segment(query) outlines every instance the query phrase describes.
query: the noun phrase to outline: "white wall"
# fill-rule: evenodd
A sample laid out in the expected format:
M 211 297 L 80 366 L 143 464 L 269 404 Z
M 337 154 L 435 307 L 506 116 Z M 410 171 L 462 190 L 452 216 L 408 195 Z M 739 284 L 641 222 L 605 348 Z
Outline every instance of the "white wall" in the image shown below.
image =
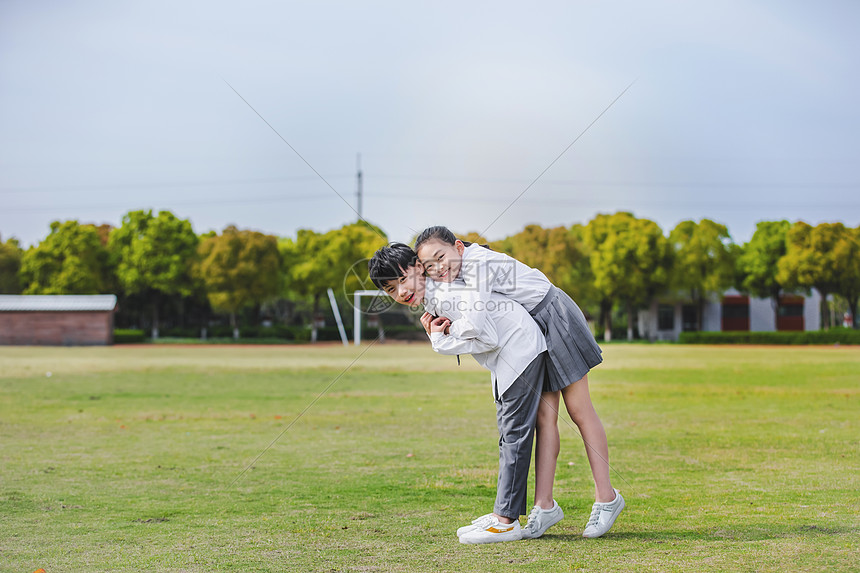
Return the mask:
M 821 312 L 820 313 L 821 296 L 818 290 L 812 289 L 810 295 L 805 298 L 804 305 L 804 327 L 806 331 L 814 330 L 818 330 L 820 326 Z
M 750 297 L 750 331 L 757 332 L 770 332 L 776 330 L 776 322 L 774 306 L 771 298 L 762 299 Z

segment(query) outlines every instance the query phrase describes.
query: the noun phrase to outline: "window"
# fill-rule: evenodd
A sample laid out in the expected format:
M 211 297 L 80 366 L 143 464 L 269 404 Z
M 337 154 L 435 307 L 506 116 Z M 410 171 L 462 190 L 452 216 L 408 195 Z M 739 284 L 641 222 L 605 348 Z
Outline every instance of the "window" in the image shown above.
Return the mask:
M 682 330 L 686 332 L 695 331 L 699 331 L 698 325 L 697 308 L 693 305 L 684 305 L 682 308 Z
M 723 297 L 721 305 L 721 329 L 724 331 L 749 331 L 750 327 L 750 317 L 749 300 L 748 296 L 731 295 Z
M 674 327 L 675 322 L 674 318 L 675 310 L 673 306 L 669 305 L 658 305 L 658 330 L 664 331 L 667 330 L 674 330 L 675 326 Z

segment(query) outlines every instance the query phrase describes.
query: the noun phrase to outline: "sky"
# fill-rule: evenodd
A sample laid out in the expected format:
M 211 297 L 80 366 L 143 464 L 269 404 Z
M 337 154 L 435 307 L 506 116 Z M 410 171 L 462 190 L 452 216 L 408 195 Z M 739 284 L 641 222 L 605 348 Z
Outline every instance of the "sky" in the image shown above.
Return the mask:
M 125 212 L 138 209 L 169 210 L 202 233 L 231 225 L 291 237 L 301 228 L 325 231 L 355 221 L 358 154 L 363 175 L 363 218 L 382 227 L 391 240 L 407 241 L 426 226 L 443 224 L 458 232 L 478 231 L 492 241 L 513 234 L 532 222 L 546 227 L 587 222 L 597 214 L 625 211 L 656 221 L 667 233 L 681 220 L 709 218 L 726 225 L 736 243 L 748 242 L 759 220 L 860 223 L 860 3 L 852 1 L 592 2 L 568 1 L 504 2 L 297 2 L 4 0 L 0 5 L 0 238 L 17 237 L 24 247 L 41 241 L 55 219 L 119 225 Z

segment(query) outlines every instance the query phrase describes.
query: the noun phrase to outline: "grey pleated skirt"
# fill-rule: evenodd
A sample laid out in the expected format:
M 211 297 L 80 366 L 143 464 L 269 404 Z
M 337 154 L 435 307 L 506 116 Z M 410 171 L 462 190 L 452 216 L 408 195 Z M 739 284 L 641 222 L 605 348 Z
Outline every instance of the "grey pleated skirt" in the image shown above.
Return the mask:
M 545 297 L 530 313 L 538 324 L 546 339 L 548 358 L 546 362 L 547 372 L 543 391 L 558 391 L 579 380 L 588 373 L 590 369 L 602 362 L 602 352 L 588 326 L 583 313 L 576 303 L 561 289 L 552 286 Z

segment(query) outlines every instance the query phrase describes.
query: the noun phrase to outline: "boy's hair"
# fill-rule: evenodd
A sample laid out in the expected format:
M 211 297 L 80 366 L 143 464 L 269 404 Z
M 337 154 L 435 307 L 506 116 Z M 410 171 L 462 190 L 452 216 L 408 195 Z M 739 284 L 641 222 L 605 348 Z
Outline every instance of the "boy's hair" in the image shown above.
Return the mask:
M 392 280 L 398 280 L 403 276 L 405 270 L 415 265 L 417 261 L 417 255 L 413 249 L 405 244 L 395 242 L 381 248 L 373 255 L 368 264 L 370 278 L 377 288 L 383 289 L 385 283 Z

